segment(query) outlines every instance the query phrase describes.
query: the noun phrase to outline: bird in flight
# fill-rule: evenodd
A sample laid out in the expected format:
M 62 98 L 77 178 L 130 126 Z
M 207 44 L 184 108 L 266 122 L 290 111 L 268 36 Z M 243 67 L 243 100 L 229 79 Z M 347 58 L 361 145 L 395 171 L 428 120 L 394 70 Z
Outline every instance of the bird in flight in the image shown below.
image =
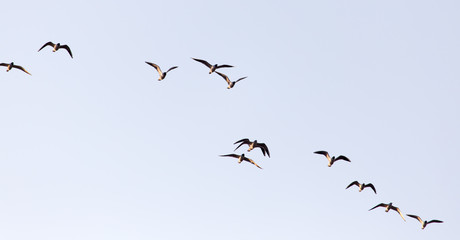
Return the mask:
M 412 218 L 417 219 L 422 225 L 422 229 L 424 229 L 428 224 L 433 223 L 442 223 L 444 222 L 439 220 L 423 221 L 419 216 L 415 215 L 408 214 L 406 215 Z
M 13 64 L 15 63 L 13 62 L 9 63 L 10 64 L 6 63 L 0 63 L 0 66 L 6 66 L 7 70 L 6 68 L 6 72 L 9 72 L 12 68 L 16 68 L 21 70 L 30 75 L 31 75 L 30 73 L 21 66 Z
M 227 89 L 229 89 L 233 88 L 236 83 L 248 77 L 244 77 L 237 79 L 239 80 L 234 81 L 230 81 L 230 80 L 226 75 L 216 71 L 216 73 L 220 75 L 221 77 L 225 79 L 228 85 Z
M 239 155 L 235 154 L 227 154 L 225 155 L 219 155 L 222 157 L 231 157 L 236 158 L 238 159 L 238 163 L 241 163 L 242 161 L 246 161 L 251 163 L 255 165 L 257 167 L 261 169 L 263 169 L 260 166 L 255 163 L 252 159 L 245 157 L 245 155 L 243 154 Z
M 38 51 L 38 52 L 47 46 L 49 46 L 53 47 L 53 50 L 51 51 L 55 52 L 62 48 L 67 50 L 67 51 L 71 57 L 72 59 L 73 57 L 72 53 L 68 45 L 61 45 L 60 43 L 54 44 L 54 43 L 50 41 L 50 42 L 45 43 Z
M 225 65 L 220 65 L 216 64 L 212 65 L 208 62 L 204 60 L 193 58 L 192 59 L 199 62 L 203 64 L 209 68 L 210 68 L 209 74 L 210 74 L 215 71 L 219 68 L 227 68 L 232 67 L 234 66 L 223 64 Z
M 331 167 L 334 162 L 338 160 L 342 160 L 346 161 L 351 162 L 348 158 L 342 155 L 341 155 L 337 157 L 333 156 L 332 159 L 327 151 L 317 151 L 313 153 L 324 155 L 327 158 L 329 163 L 328 162 L 328 167 Z
M 159 81 L 163 80 L 166 76 L 168 72 L 178 67 L 179 66 L 174 66 L 170 68 L 165 72 L 162 72 L 159 66 L 153 63 L 145 61 L 147 62 L 144 62 L 151 66 L 155 68 L 158 72 L 159 73 L 159 77 L 158 81 Z
M 249 139 L 245 138 L 235 142 L 234 144 L 236 144 L 241 143 L 235 148 L 234 152 L 235 151 L 240 147 L 245 144 L 247 144 L 249 147 L 247 151 L 249 152 L 255 148 L 257 147 L 260 148 L 264 156 L 267 154 L 269 158 L 270 156 L 270 154 L 267 146 L 263 143 L 258 143 L 255 139 L 252 143 Z
M 389 210 L 393 210 L 398 212 L 403 219 L 405 221 L 406 221 L 403 216 L 399 208 L 392 205 L 391 201 L 389 204 L 387 204 L 381 203 L 370 209 L 368 210 L 370 211 L 378 207 L 386 207 L 385 212 L 388 212 Z
M 361 184 L 357 181 L 355 181 L 351 183 L 345 188 L 347 189 L 353 185 L 355 185 L 359 187 L 359 192 L 361 192 L 364 188 L 369 187 L 376 193 L 374 194 L 378 194 L 376 192 L 376 190 L 373 184 L 371 183 L 367 184 L 363 183 Z

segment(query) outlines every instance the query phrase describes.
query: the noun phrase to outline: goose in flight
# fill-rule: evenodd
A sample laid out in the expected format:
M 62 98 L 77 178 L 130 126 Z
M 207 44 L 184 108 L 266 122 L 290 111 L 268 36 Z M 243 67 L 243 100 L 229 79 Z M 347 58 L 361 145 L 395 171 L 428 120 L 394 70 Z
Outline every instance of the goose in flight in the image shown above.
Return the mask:
M 67 50 L 67 51 L 70 55 L 72 59 L 73 57 L 72 53 L 69 47 L 67 46 L 69 45 L 61 45 L 60 43 L 54 44 L 54 43 L 50 41 L 50 42 L 45 43 L 38 51 L 39 51 L 46 47 L 46 46 L 50 46 L 53 47 L 53 50 L 51 51 L 55 52 L 62 48 Z
M 10 64 L 6 63 L 0 63 L 0 66 L 6 66 L 7 70 L 6 68 L 6 72 L 9 72 L 12 68 L 16 68 L 21 70 L 30 75 L 31 75 L 30 73 L 21 66 L 13 64 L 15 63 L 13 62 L 9 63 Z
M 376 190 L 373 184 L 371 183 L 367 184 L 363 183 L 361 184 L 357 181 L 355 181 L 351 183 L 345 188 L 347 189 L 353 185 L 355 185 L 359 187 L 359 192 L 361 192 L 364 188 L 369 187 L 376 193 L 374 194 L 378 194 L 376 192 Z
M 391 201 L 389 204 L 387 204 L 381 203 L 370 209 L 368 210 L 370 211 L 378 207 L 386 207 L 385 212 L 388 212 L 389 210 L 393 210 L 398 212 L 403 219 L 405 221 L 406 221 L 403 216 L 399 208 L 392 205 Z
M 225 79 L 228 84 L 227 90 L 228 89 L 229 89 L 233 88 L 236 83 L 248 77 L 244 77 L 237 79 L 239 80 L 234 81 L 230 81 L 230 80 L 226 75 L 216 71 L 216 73 L 220 75 L 221 77 Z
M 342 155 L 341 155 L 337 157 L 333 156 L 332 159 L 327 151 L 317 151 L 313 153 L 324 155 L 327 158 L 329 163 L 328 162 L 328 167 L 331 167 L 334 162 L 338 160 L 342 160 L 346 161 L 351 162 L 348 158 Z
M 246 161 L 251 163 L 255 165 L 257 167 L 261 169 L 263 169 L 260 166 L 255 163 L 252 159 L 245 157 L 245 155 L 243 154 L 239 155 L 235 154 L 227 154 L 225 155 L 219 155 L 222 157 L 231 157 L 236 158 L 238 159 L 238 163 L 241 163 L 242 161 Z
M 423 221 L 419 216 L 415 215 L 408 214 L 406 215 L 412 218 L 417 219 L 422 225 L 422 229 L 424 229 L 428 224 L 433 223 L 442 223 L 444 222 L 439 220 Z
M 236 144 L 241 143 L 235 148 L 234 152 L 235 151 L 240 147 L 245 144 L 247 144 L 249 147 L 247 151 L 249 152 L 255 148 L 258 147 L 260 148 L 264 156 L 267 154 L 269 158 L 270 156 L 270 154 L 267 146 L 263 143 L 258 143 L 255 139 L 252 143 L 249 139 L 245 138 L 233 143 Z
M 155 68 L 158 72 L 159 73 L 159 77 L 158 81 L 159 81 L 163 80 L 166 76 L 168 72 L 178 67 L 179 66 L 174 66 L 170 68 L 165 72 L 162 72 L 159 66 L 153 63 L 145 61 L 147 62 L 144 62 L 151 66 Z
M 210 68 L 209 74 L 210 74 L 219 68 L 227 68 L 232 67 L 234 66 L 223 64 L 225 65 L 220 65 L 216 64 L 212 65 L 206 61 L 204 60 L 193 58 L 192 59 L 203 64 L 209 68 Z

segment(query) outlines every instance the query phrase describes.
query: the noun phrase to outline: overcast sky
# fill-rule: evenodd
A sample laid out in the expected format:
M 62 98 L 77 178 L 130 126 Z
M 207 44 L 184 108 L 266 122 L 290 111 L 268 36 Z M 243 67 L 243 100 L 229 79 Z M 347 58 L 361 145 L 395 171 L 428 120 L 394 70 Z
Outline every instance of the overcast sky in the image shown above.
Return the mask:
M 17 69 L 0 68 L 0 238 L 10 240 L 71 240 L 232 239 L 453 239 L 459 236 L 460 164 L 460 18 L 458 1 L 371 1 L 367 0 L 333 1 L 185 1 L 25 1 L 5 1 L 0 9 L 1 20 L 0 62 L 22 65 L 32 76 Z M 247 76 L 230 90 L 222 78 L 200 63 L 193 61 L 192 57 L 236 67 L 219 70 L 233 80 Z M 255 139 L 268 145 L 272 158 L 264 157 L 259 148 L 247 153 L 247 145 L 234 152 L 234 142 L 243 138 Z M 346 155 L 352 162 L 339 161 L 329 168 L 325 157 L 312 152 L 325 149 L 332 155 Z M 264 169 L 259 169 L 249 163 L 218 155 L 243 152 Z M 367 211 L 377 204 L 390 202 L 400 208 L 407 221 L 393 211 L 386 213 L 384 208 Z M 53 53 L 51 46 L 36 52 L 47 41 L 69 45 L 74 59 L 63 49 Z M 359 192 L 357 187 L 344 188 L 354 180 L 375 184 L 377 195 L 369 189 Z M 177 65 L 163 81 L 158 81 L 158 73 L 144 61 L 156 63 L 164 70 Z M 415 214 L 426 220 L 439 219 L 445 222 L 429 224 L 423 231 L 420 223 L 404 214 Z

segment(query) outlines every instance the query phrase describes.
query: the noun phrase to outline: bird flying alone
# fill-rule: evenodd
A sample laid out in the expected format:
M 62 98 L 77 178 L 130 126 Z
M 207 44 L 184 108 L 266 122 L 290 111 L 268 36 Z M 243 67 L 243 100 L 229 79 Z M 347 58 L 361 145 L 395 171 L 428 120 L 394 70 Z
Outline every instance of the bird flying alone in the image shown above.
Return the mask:
M 378 207 L 386 207 L 385 212 L 388 212 L 389 210 L 393 210 L 398 212 L 404 221 L 406 221 L 403 216 L 399 208 L 392 205 L 391 201 L 389 204 L 387 204 L 381 203 L 370 209 L 368 210 L 370 211 Z
M 159 73 L 159 77 L 158 81 L 159 81 L 163 80 L 166 76 L 168 72 L 176 68 L 178 68 L 178 66 L 174 66 L 170 68 L 165 72 L 162 72 L 160 67 L 157 65 L 153 63 L 145 61 L 147 62 L 144 62 L 151 66 L 155 68 L 158 72 Z
M 245 138 L 233 143 L 236 144 L 241 143 L 235 148 L 234 152 L 235 151 L 240 147 L 245 144 L 247 144 L 249 147 L 247 151 L 249 152 L 255 148 L 257 147 L 260 148 L 264 156 L 268 155 L 269 158 L 270 156 L 270 154 L 267 146 L 263 143 L 258 143 L 255 139 L 252 143 L 249 139 Z
M 226 68 L 233 67 L 233 66 L 225 64 L 224 65 L 220 65 L 216 64 L 212 65 L 208 62 L 204 60 L 200 59 L 192 58 L 194 60 L 203 64 L 209 68 L 210 68 L 209 74 L 211 74 L 211 73 L 216 71 L 219 68 Z
M 231 157 L 236 158 L 238 159 L 238 163 L 241 163 L 242 161 L 246 161 L 251 163 L 257 167 L 261 169 L 263 169 L 260 166 L 255 163 L 252 159 L 245 157 L 245 155 L 243 154 L 239 155 L 235 154 L 228 154 L 224 155 L 219 155 L 222 157 Z
M 5 66 L 7 68 L 6 71 L 7 72 L 9 72 L 12 68 L 16 68 L 21 70 L 30 75 L 31 75 L 30 73 L 21 66 L 13 64 L 15 63 L 13 62 L 9 63 L 10 64 L 6 63 L 0 63 L 0 66 Z
M 230 80 L 226 75 L 216 71 L 216 73 L 220 75 L 221 77 L 225 79 L 228 85 L 227 89 L 229 89 L 233 88 L 236 83 L 248 77 L 244 77 L 237 79 L 239 80 L 234 81 L 230 81 Z
M 433 223 L 442 223 L 444 222 L 439 220 L 423 221 L 419 216 L 415 215 L 408 214 L 406 215 L 412 218 L 417 219 L 422 225 L 422 229 L 424 229 L 428 224 Z
M 352 186 L 355 185 L 359 187 L 359 192 L 361 192 L 364 188 L 369 187 L 376 193 L 374 194 L 378 194 L 376 192 L 376 190 L 373 184 L 371 183 L 367 184 L 363 183 L 361 184 L 357 181 L 355 181 L 351 183 L 345 188 L 347 189 Z
M 72 53 L 68 45 L 61 45 L 60 43 L 54 44 L 54 43 L 50 41 L 50 42 L 45 43 L 38 51 L 38 52 L 47 46 L 49 46 L 53 47 L 53 50 L 51 51 L 55 52 L 62 48 L 66 50 L 67 50 L 67 51 L 71 57 L 72 59 L 73 57 Z
M 328 167 L 331 167 L 335 161 L 339 160 L 343 160 L 346 161 L 351 162 L 348 158 L 342 155 L 341 155 L 337 157 L 333 156 L 332 159 L 327 151 L 316 151 L 315 154 L 320 154 L 325 156 L 328 160 Z

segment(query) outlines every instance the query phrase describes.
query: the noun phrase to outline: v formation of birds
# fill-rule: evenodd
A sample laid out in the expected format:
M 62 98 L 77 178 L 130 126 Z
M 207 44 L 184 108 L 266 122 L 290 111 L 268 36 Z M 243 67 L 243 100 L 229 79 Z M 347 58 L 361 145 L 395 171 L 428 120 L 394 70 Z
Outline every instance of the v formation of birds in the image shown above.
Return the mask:
M 228 85 L 227 88 L 230 89 L 234 87 L 236 83 L 248 77 L 242 77 L 232 82 L 227 75 L 217 71 L 218 69 L 225 68 L 232 68 L 233 66 L 225 64 L 221 65 L 217 64 L 211 64 L 207 61 L 202 59 L 192 58 L 194 60 L 204 65 L 209 68 L 209 74 L 216 73 L 224 79 Z M 233 150 L 235 151 L 244 145 L 248 145 L 247 152 L 250 152 L 256 148 L 259 148 L 264 156 L 270 157 L 269 149 L 265 143 L 261 143 L 256 140 L 252 141 L 247 138 L 244 138 L 233 143 L 239 145 Z M 320 150 L 313 153 L 325 156 L 328 161 L 328 167 L 332 167 L 335 162 L 340 160 L 348 162 L 351 162 L 349 158 L 343 155 L 335 156 L 331 157 L 327 151 Z M 238 163 L 242 163 L 244 161 L 252 164 L 260 169 L 263 169 L 252 159 L 247 157 L 245 153 L 239 154 L 230 153 L 230 154 L 219 155 L 222 157 L 229 157 L 238 159 Z M 385 212 L 392 210 L 398 213 L 404 221 L 406 221 L 401 210 L 391 202 L 389 203 L 380 203 L 368 210 L 370 211 L 380 207 L 385 208 Z M 72 59 L 73 57 L 70 47 L 67 45 L 62 45 L 59 43 L 54 43 L 50 41 L 44 44 L 38 51 L 38 52 L 48 46 L 53 47 L 52 51 L 55 52 L 61 49 L 65 49 Z M 360 193 L 366 188 L 370 188 L 377 195 L 377 191 L 375 187 L 372 183 L 360 183 L 357 181 L 353 181 L 345 188 L 347 189 L 353 186 L 357 186 Z M 155 68 L 159 75 L 158 81 L 164 80 L 168 72 L 179 67 L 177 66 L 170 67 L 167 71 L 162 71 L 160 67 L 156 64 L 151 62 L 145 61 L 145 63 Z M 443 221 L 434 219 L 429 221 L 425 220 L 416 215 L 410 214 L 406 214 L 407 216 L 418 220 L 421 224 L 423 230 L 429 223 L 443 223 Z M 30 75 L 32 75 L 23 67 L 12 62 L 10 63 L 0 63 L 0 66 L 6 67 L 6 71 L 8 72 L 14 68 L 18 69 Z

